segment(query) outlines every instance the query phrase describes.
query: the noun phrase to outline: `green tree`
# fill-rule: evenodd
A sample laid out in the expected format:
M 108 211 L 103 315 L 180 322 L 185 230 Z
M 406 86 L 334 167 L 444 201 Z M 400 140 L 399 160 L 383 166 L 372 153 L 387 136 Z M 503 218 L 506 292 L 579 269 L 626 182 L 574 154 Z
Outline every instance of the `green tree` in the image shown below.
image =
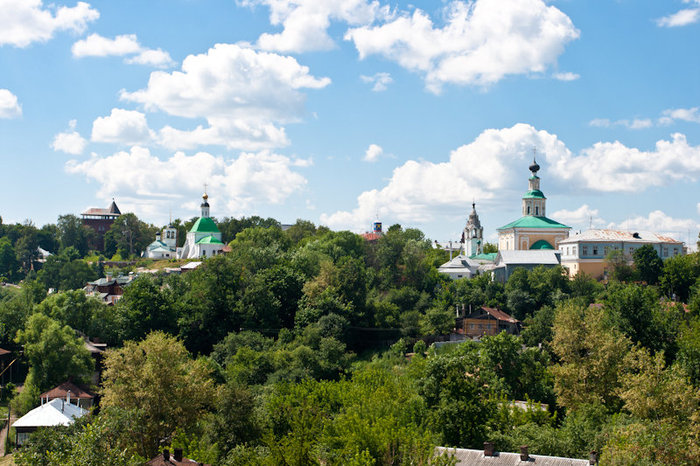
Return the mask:
M 19 264 L 17 260 L 15 251 L 9 239 L 5 237 L 0 238 L 0 281 L 14 281 L 17 275 Z
M 609 277 L 614 280 L 625 282 L 634 280 L 635 276 L 635 272 L 633 268 L 629 263 L 629 259 L 622 250 L 613 249 L 606 255 L 605 260 L 606 267 L 611 271 Z
M 118 253 L 123 257 L 138 255 L 152 242 L 156 231 L 155 227 L 150 226 L 138 219 L 135 214 L 131 213 L 119 215 L 105 235 L 105 254 L 110 256 Z
M 647 244 L 635 250 L 633 254 L 634 264 L 640 279 L 650 285 L 657 285 L 663 266 L 663 262 L 652 245 Z
M 609 286 L 604 304 L 612 323 L 624 334 L 630 338 L 633 343 L 639 343 L 648 348 L 659 349 L 662 342 L 660 330 L 655 321 L 655 317 L 660 311 L 658 296 L 654 289 L 634 284 L 627 285 L 619 283 L 614 283 Z
M 77 337 L 74 331 L 67 325 L 62 326 L 59 322 L 41 313 L 35 313 L 28 318 L 24 329 L 17 332 L 16 342 L 24 346 L 24 355 L 27 359 L 30 368 L 29 372 L 39 390 L 44 391 L 72 377 L 77 382 L 89 380 L 93 369 L 93 361 L 81 338 Z
M 554 389 L 557 396 L 558 404 L 573 409 L 583 404 L 601 403 L 612 410 L 617 409 L 620 403 L 617 391 L 620 385 L 620 375 L 624 365 L 624 359 L 630 347 L 629 340 L 610 324 L 603 309 L 596 307 L 586 307 L 572 301 L 558 306 L 556 311 L 553 332 L 552 348 L 560 362 L 551 368 L 555 381 Z
M 664 266 L 660 281 L 661 289 L 663 289 L 667 296 L 675 296 L 679 300 L 683 302 L 687 302 L 692 287 L 700 276 L 700 252 L 688 255 L 680 255 L 669 258 L 664 262 Z
M 57 226 L 58 240 L 62 250 L 71 247 L 75 248 L 78 251 L 79 257 L 85 257 L 88 253 L 91 241 L 95 238 L 95 233 L 93 229 L 83 224 L 82 219 L 72 214 L 58 216 Z M 54 253 L 59 252 L 54 249 Z
M 98 324 L 98 320 L 102 318 L 102 313 L 104 309 L 104 305 L 97 299 L 87 296 L 83 290 L 74 290 L 51 295 L 35 307 L 35 311 L 50 317 L 63 325 L 67 325 L 72 328 L 91 336 L 95 336 L 95 329 Z
M 123 410 L 135 417 L 130 443 L 131 451 L 149 459 L 157 453 L 161 441 L 166 440 L 178 429 L 186 430 L 197 422 L 214 399 L 214 388 L 209 369 L 203 360 L 192 360 L 183 344 L 175 338 L 160 332 L 150 333 L 142 342 L 127 341 L 122 349 L 107 350 L 104 362 L 102 401 L 103 409 L 113 408 Z

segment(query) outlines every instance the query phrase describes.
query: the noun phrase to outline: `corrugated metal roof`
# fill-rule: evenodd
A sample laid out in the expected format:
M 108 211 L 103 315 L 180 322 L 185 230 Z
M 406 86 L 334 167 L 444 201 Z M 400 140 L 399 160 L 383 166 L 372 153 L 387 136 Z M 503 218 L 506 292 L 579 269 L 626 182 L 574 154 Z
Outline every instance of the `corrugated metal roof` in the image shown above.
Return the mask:
M 499 251 L 499 255 L 496 261 L 496 265 L 525 264 L 532 264 L 555 265 L 560 264 L 560 258 L 558 251 L 550 250 L 543 250 L 507 250 Z
M 637 231 L 639 232 L 607 229 L 591 229 L 569 237 L 569 238 L 560 242 L 560 244 L 570 244 L 582 241 L 619 242 L 655 243 L 660 242 L 682 244 L 682 242 L 667 236 L 660 235 L 647 231 Z
M 520 466 L 524 464 L 543 466 L 578 466 L 589 465 L 589 461 L 585 459 L 577 459 L 529 454 L 529 461 L 525 462 L 521 461 L 520 453 L 496 452 L 494 456 L 484 456 L 484 450 L 436 447 L 436 454 L 446 453 L 455 457 L 457 465 L 481 466 L 483 465 L 494 466 L 507 465 Z
M 12 427 L 46 427 L 62 425 L 66 426 L 72 424 L 74 420 L 88 413 L 88 411 L 59 398 L 56 398 L 30 411 L 14 423 Z

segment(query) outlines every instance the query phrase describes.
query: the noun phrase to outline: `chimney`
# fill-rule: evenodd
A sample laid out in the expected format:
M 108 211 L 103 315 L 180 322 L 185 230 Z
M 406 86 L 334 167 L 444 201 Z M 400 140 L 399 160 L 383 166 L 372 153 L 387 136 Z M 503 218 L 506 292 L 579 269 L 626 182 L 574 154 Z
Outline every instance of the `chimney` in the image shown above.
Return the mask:
M 597 465 L 598 463 L 598 454 L 596 451 L 592 451 L 589 455 L 589 465 Z
M 491 442 L 484 442 L 484 456 L 490 456 L 488 457 L 494 456 L 495 451 L 494 444 Z
M 178 462 L 181 462 L 183 459 L 183 452 L 182 448 L 175 448 L 174 451 L 174 460 Z
M 520 457 L 521 461 L 529 461 L 530 457 L 529 459 L 528 446 L 526 445 L 522 445 L 524 446 L 520 446 Z
M 169 461 L 170 457 L 170 453 L 168 449 L 164 449 L 162 455 L 163 453 L 163 459 L 167 461 Z
M 71 391 L 69 390 L 67 391 L 66 402 L 69 403 L 70 403 L 71 399 Z

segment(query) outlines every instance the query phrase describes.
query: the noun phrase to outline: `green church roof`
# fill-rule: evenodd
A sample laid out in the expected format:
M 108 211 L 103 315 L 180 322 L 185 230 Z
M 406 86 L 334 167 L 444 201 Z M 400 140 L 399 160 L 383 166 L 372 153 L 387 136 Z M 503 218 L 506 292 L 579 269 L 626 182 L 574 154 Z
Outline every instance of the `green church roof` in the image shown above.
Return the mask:
M 542 250 L 546 249 L 553 250 L 554 248 L 550 243 L 545 240 L 537 240 L 530 248 L 531 250 L 535 250 L 539 249 Z
M 546 199 L 546 198 L 542 192 L 543 191 L 537 190 L 531 190 L 529 191 L 523 195 L 523 199 L 535 198 L 542 199 Z
M 223 242 L 212 235 L 209 235 L 199 240 L 196 244 L 223 244 Z
M 497 257 L 497 253 L 480 253 L 482 254 L 478 254 L 470 256 L 469 258 L 475 260 L 495 261 L 496 257 Z
M 218 233 L 219 231 L 218 227 L 212 219 L 207 217 L 200 217 L 194 224 L 190 230 L 190 232 L 198 232 L 202 233 L 209 232 L 213 232 Z
M 571 227 L 564 225 L 546 217 L 540 216 L 524 216 L 517 220 L 497 229 L 502 230 L 513 228 L 555 228 L 570 229 Z

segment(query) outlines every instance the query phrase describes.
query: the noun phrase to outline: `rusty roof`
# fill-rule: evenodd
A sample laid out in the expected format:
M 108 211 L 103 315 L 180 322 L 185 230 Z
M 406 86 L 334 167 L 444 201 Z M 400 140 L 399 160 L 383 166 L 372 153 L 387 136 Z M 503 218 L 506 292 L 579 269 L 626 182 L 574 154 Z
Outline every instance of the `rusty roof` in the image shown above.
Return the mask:
M 87 387 L 82 385 L 78 386 L 70 381 L 67 381 L 50 390 L 41 394 L 40 397 L 52 399 L 57 398 L 65 399 L 69 390 L 71 393 L 71 398 L 84 399 L 93 399 L 96 395 L 90 391 Z
M 492 316 L 498 320 L 506 321 L 512 323 L 516 323 L 520 321 L 512 317 L 503 311 L 495 308 L 482 307 L 482 309 Z
M 12 353 L 8 350 L 6 350 L 2 348 L 0 348 L 0 356 L 7 355 L 5 354 L 9 354 Z
M 670 237 L 646 231 L 632 231 L 605 229 L 591 229 L 572 236 L 564 240 L 559 242 L 559 244 L 569 244 L 581 241 L 599 241 L 603 242 L 608 241 L 617 242 L 622 241 L 626 242 L 647 243 L 667 243 L 682 244 L 682 242 Z

